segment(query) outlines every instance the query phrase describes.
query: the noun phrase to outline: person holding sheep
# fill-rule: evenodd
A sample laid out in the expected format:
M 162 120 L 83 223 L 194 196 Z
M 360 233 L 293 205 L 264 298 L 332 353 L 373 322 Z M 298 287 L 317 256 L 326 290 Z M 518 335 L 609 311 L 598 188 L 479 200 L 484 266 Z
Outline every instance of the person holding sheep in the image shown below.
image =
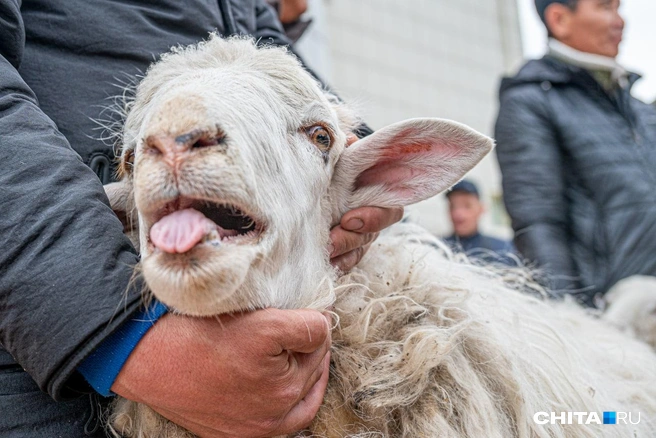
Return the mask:
M 543 59 L 530 61 L 513 77 L 502 80 L 500 92 L 500 107 L 496 125 L 497 155 L 503 178 L 504 200 L 512 221 L 517 249 L 526 258 L 535 262 L 551 276 L 551 286 L 558 294 L 573 293 L 581 302 L 591 306 L 619 280 L 634 275 L 656 276 L 656 109 L 631 96 L 631 88 L 640 76 L 625 70 L 616 60 L 625 24 L 619 12 L 620 0 L 535 0 L 537 10 L 549 33 L 548 53 Z
M 146 70 L 152 61 L 173 46 L 199 42 L 215 29 L 224 35 L 250 34 L 264 43 L 288 45 L 274 11 L 261 0 L 239 1 L 234 0 L 148 3 L 24 0 L 0 0 L 0 131 L 2 135 L 0 182 L 2 189 L 0 293 L 0 435 L 20 438 L 105 436 L 99 420 L 99 406 L 106 402 L 95 393 L 119 393 L 151 404 L 166 400 L 164 414 L 207 437 L 272 435 L 297 430 L 312 420 L 321 402 L 326 384 L 330 338 L 328 323 L 321 313 L 308 310 L 264 310 L 215 318 L 190 318 L 170 313 L 159 303 L 141 310 L 141 281 L 133 278 L 133 267 L 138 261 L 137 252 L 124 235 L 122 225 L 111 210 L 101 184 L 111 182 L 115 171 L 113 148 L 100 140 L 94 119 L 110 125 L 119 121 L 102 109 L 108 105 L 107 97 L 121 93 L 115 84 Z M 331 232 L 333 264 L 346 271 L 358 261 L 379 230 L 400 219 L 402 210 L 366 208 L 350 211 Z

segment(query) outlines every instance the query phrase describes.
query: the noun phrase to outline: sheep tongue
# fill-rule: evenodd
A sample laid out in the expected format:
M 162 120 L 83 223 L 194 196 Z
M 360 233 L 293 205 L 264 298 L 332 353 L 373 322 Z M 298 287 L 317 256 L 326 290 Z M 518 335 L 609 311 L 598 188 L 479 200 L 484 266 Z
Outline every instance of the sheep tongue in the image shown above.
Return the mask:
M 194 246 L 200 242 L 207 233 L 217 228 L 215 223 L 196 210 L 192 209 L 187 209 L 174 212 L 164 217 L 152 226 L 150 233 L 150 238 L 154 246 L 167 253 L 183 253 L 191 250 Z

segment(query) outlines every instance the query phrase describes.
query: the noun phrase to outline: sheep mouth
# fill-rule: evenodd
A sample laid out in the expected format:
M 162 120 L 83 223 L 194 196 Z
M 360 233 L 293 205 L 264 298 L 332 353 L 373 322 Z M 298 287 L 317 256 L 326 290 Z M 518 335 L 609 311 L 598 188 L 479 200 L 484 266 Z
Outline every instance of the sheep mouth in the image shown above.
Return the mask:
M 236 206 L 228 204 L 221 204 L 203 203 L 191 207 L 201 213 L 220 227 L 236 236 L 242 236 L 254 232 L 257 228 L 256 222 L 249 216 Z
M 257 220 L 242 207 L 232 203 L 180 198 L 166 204 L 158 210 L 149 232 L 149 243 L 152 250 L 158 250 L 168 253 L 185 253 L 200 245 L 220 246 L 226 244 L 252 244 L 257 242 L 264 230 L 263 221 Z

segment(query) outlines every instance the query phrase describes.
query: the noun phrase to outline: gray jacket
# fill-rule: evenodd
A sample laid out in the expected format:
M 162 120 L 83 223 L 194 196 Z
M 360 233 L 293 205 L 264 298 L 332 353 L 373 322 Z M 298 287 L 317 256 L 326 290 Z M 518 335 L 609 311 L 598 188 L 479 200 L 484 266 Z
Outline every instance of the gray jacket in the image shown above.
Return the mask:
M 517 248 L 528 259 L 536 262 L 551 275 L 551 285 L 556 292 L 575 291 L 583 302 L 591 305 L 596 294 L 605 292 L 620 279 L 637 274 L 656 275 L 656 109 L 630 96 L 629 89 L 610 96 L 587 71 L 547 56 L 542 59 L 528 62 L 515 77 L 503 79 L 500 91 L 500 108 L 496 125 L 497 155 L 502 172 L 505 204 L 512 220 Z M 640 76 L 631 73 L 629 80 L 631 86 Z
M 265 43 L 288 44 L 273 10 L 262 0 L 133 1 L 39 0 L 0 0 L 0 248 L 0 345 L 0 429 L 1 436 L 62 436 L 73 437 L 77 432 L 55 429 L 56 418 L 73 427 L 77 407 L 44 407 L 38 388 L 60 401 L 91 390 L 75 371 L 82 360 L 137 309 L 140 301 L 140 282 L 129 287 L 132 270 L 139 256 L 122 233 L 122 226 L 110 209 L 101 183 L 112 180 L 113 146 L 98 140 L 101 134 L 92 120 L 112 118 L 102 111 L 121 90 L 115 86 L 145 71 L 151 62 L 174 45 L 198 42 L 214 30 L 224 35 L 249 34 Z M 37 424 L 28 417 L 34 412 L 47 419 Z

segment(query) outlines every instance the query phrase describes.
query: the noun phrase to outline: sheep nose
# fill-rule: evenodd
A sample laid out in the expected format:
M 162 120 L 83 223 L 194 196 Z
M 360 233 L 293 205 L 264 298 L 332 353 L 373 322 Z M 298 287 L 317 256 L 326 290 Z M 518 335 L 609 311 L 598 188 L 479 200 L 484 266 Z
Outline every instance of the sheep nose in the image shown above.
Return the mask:
M 160 154 L 165 156 L 185 151 L 190 148 L 185 144 L 176 142 L 174 137 L 166 135 L 150 135 L 145 139 L 145 144 L 147 151 L 157 154 Z
M 218 145 L 223 140 L 223 136 L 218 136 L 208 135 L 207 131 L 201 130 L 194 130 L 194 131 L 176 136 L 163 134 L 155 134 L 148 136 L 145 140 L 145 151 L 163 156 L 164 160 L 172 165 L 182 159 L 193 149 L 203 148 Z

